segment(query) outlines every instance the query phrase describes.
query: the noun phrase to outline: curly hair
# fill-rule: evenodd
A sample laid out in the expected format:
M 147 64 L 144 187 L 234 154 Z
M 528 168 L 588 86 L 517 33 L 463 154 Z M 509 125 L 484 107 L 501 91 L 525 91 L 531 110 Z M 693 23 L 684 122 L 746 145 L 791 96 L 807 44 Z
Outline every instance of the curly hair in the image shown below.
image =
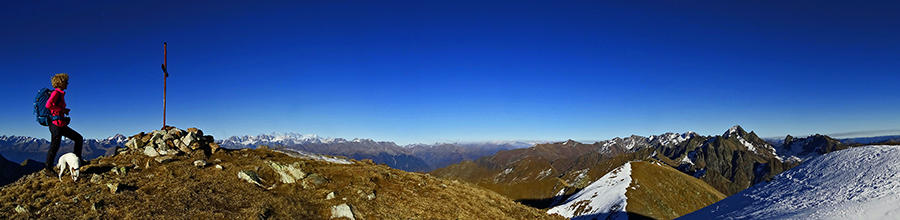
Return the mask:
M 68 81 L 69 77 L 66 73 L 60 73 L 55 75 L 51 78 L 52 86 L 55 88 L 59 88 L 61 87 L 63 83 Z

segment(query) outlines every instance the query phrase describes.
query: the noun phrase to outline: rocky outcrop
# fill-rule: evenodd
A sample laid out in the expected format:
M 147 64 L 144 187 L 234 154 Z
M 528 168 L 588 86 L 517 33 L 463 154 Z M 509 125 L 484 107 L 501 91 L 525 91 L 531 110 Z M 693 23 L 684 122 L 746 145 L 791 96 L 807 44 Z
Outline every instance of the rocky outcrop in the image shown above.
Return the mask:
M 783 142 L 777 146 L 779 156 L 787 160 L 796 161 L 804 161 L 813 157 L 840 150 L 848 149 L 850 147 L 838 140 L 825 135 L 816 134 L 803 138 L 792 137 L 791 135 L 787 135 Z
M 304 178 L 308 175 L 300 169 L 299 163 L 296 163 L 288 165 L 284 165 L 271 161 L 267 161 L 267 164 L 281 177 L 280 181 L 283 183 L 293 183 Z
M 150 157 L 166 156 L 169 155 L 173 156 L 202 154 L 208 156 L 220 149 L 218 144 L 214 143 L 214 137 L 210 135 L 204 135 L 201 129 L 191 128 L 184 130 L 168 126 L 160 130 L 155 130 L 149 133 L 142 132 L 130 137 L 125 145 L 127 148 L 118 152 L 121 153 L 129 151 L 134 152 L 139 152 Z
M 238 178 L 240 179 L 256 185 L 259 186 L 263 187 L 262 181 L 263 183 L 263 181 L 259 175 L 259 174 L 254 171 L 248 170 L 243 170 L 238 172 Z
M 351 210 L 350 206 L 345 203 L 335 206 L 334 205 L 331 209 L 332 214 L 331 219 L 338 218 L 348 218 L 352 220 L 355 220 L 353 213 Z
M 774 147 L 760 138 L 753 132 L 747 132 L 739 126 L 734 126 L 722 135 L 710 138 L 701 145 L 684 155 L 677 168 L 687 174 L 692 175 L 708 183 L 727 196 L 732 195 L 755 184 L 766 180 L 798 164 L 783 161 L 777 154 Z

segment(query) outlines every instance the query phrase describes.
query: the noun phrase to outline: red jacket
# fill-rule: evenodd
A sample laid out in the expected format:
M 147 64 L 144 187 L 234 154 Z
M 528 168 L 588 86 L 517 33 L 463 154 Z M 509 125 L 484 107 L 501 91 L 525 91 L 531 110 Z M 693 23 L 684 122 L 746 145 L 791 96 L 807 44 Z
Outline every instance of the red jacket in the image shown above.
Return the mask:
M 57 88 L 51 93 L 51 94 L 46 104 L 46 108 L 50 110 L 52 116 L 58 116 L 62 115 L 62 111 L 66 108 L 66 105 L 64 97 L 66 92 Z M 63 127 L 68 124 L 63 120 L 56 120 L 51 123 L 59 127 Z

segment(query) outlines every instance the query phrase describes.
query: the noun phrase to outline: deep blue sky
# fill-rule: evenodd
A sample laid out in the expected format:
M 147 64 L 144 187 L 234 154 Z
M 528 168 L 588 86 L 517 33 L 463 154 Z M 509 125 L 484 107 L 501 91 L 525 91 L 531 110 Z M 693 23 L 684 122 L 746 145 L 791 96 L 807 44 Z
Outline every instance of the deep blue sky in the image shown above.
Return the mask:
M 50 86 L 50 76 L 63 71 L 71 75 L 67 98 L 73 119 L 71 126 L 88 138 L 104 138 L 119 133 L 129 135 L 162 127 L 162 42 L 169 42 L 168 123 L 178 127 L 197 127 L 220 139 L 228 136 L 277 132 L 293 132 L 351 139 L 357 137 L 406 143 L 446 141 L 524 140 L 603 140 L 615 137 L 691 131 L 711 135 L 720 134 L 736 123 L 765 137 L 885 130 L 871 134 L 897 134 L 900 121 L 900 39 L 900 3 L 893 1 L 593 1 L 266 1 L 250 3 L 234 1 L 80 1 L 76 3 L 39 3 L 17 0 L 0 2 L 0 134 L 48 138 L 48 130 L 34 122 L 31 103 L 38 88 Z

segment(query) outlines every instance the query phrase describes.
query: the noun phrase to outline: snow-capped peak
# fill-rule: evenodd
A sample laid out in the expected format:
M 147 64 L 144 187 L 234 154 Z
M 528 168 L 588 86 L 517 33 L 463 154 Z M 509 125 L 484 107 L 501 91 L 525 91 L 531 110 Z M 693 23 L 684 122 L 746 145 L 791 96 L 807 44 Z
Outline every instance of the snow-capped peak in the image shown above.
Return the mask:
M 117 143 L 119 142 L 124 143 L 128 141 L 128 137 L 125 136 L 121 134 L 116 134 L 116 135 L 109 137 L 106 140 L 105 138 L 105 142 L 110 143 Z
M 742 127 L 738 125 L 735 125 L 732 127 L 722 135 L 724 138 L 728 138 L 734 135 L 738 136 L 742 136 L 743 133 L 747 133 L 746 132 Z

